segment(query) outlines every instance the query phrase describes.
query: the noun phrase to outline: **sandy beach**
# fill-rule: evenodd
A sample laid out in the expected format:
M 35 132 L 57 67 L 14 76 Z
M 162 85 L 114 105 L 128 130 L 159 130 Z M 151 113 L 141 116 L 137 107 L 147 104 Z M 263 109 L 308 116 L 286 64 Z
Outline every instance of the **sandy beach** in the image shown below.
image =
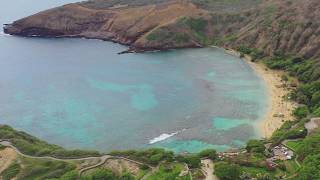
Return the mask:
M 262 137 L 267 138 L 271 137 L 272 133 L 277 129 L 281 127 L 282 124 L 286 121 L 293 120 L 292 112 L 296 105 L 293 101 L 287 101 L 282 98 L 289 93 L 289 89 L 283 86 L 284 82 L 281 80 L 281 76 L 285 72 L 268 69 L 264 64 L 260 63 L 255 63 L 251 61 L 251 56 L 245 55 L 242 59 L 246 61 L 263 80 L 264 80 L 267 87 L 268 99 L 268 105 L 267 110 L 265 114 L 259 122 L 258 120 L 257 127 Z M 240 57 L 240 53 L 236 51 L 232 50 L 226 50 L 227 53 Z

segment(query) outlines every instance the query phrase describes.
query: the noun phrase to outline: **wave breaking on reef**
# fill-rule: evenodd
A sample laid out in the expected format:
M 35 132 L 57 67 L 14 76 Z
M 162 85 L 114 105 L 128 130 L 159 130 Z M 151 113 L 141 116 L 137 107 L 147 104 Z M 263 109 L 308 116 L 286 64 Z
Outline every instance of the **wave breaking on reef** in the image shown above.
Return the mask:
M 149 144 L 154 144 L 165 140 L 178 134 L 188 129 L 183 129 L 181 130 L 176 132 L 170 133 L 164 133 L 159 136 L 154 138 L 150 140 L 149 139 Z
M 6 34 L 2 31 L 0 31 L 0 36 L 11 36 L 7 34 Z

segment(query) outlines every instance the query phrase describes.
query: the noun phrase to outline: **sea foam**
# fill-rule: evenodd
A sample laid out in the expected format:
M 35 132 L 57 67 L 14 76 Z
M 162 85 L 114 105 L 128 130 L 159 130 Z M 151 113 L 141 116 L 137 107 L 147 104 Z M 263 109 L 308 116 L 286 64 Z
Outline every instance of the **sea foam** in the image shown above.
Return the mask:
M 7 34 L 6 34 L 2 31 L 0 31 L 0 36 L 11 36 Z
M 182 130 L 175 132 L 171 133 L 167 134 L 169 133 L 164 133 L 159 136 L 154 138 L 149 141 L 149 144 L 153 144 L 157 143 L 161 141 L 163 141 L 180 133 L 186 130 L 187 129 L 182 129 Z

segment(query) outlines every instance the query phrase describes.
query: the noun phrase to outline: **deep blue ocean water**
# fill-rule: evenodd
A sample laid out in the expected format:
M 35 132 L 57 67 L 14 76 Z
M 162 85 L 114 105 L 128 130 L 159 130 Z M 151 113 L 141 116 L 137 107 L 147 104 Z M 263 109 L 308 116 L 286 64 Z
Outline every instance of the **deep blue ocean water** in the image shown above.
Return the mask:
M 222 50 L 211 48 L 176 50 L 153 53 L 117 55 L 127 47 L 118 44 L 96 40 L 76 39 L 48 39 L 15 37 L 0 34 L 0 124 L 7 124 L 50 142 L 69 148 L 95 149 L 106 152 L 117 149 L 124 149 L 158 147 L 164 147 L 179 152 L 185 151 L 196 152 L 206 148 L 215 148 L 219 150 L 242 146 L 248 139 L 258 136 L 258 132 L 255 125 L 265 111 L 267 105 L 265 89 L 263 82 L 247 64 L 240 59 L 227 54 Z M 33 13 L 72 1 L 62 0 L 19 0 L 13 1 L 3 0 L 0 10 L 0 23 L 4 24 Z

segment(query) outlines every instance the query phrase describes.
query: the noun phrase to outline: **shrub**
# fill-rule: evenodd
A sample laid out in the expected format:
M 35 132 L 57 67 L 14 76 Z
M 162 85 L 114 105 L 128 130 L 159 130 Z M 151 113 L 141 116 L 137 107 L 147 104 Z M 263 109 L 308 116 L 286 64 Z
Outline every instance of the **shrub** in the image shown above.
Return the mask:
M 303 159 L 309 155 L 311 155 L 320 154 L 320 131 L 317 131 L 316 133 L 306 137 L 301 143 L 302 144 L 298 147 L 297 152 L 299 156 L 300 159 Z
M 320 107 L 316 109 L 313 113 L 315 116 L 320 117 Z
M 301 170 L 300 170 L 298 175 L 298 179 L 309 180 L 313 180 L 320 179 L 320 173 L 319 169 L 320 165 L 320 154 L 316 154 L 318 155 L 312 155 L 307 157 L 303 162 Z
M 245 54 L 250 54 L 252 51 L 252 49 L 246 46 L 242 45 L 238 47 L 237 50 L 242 53 Z
M 96 170 L 88 176 L 93 180 L 114 180 L 116 179 L 116 175 L 111 171 L 106 169 L 100 169 Z
M 123 174 L 119 177 L 119 180 L 136 180 L 134 179 L 136 178 L 129 173 L 127 172 Z
M 309 113 L 308 107 L 306 106 L 302 106 L 297 108 L 296 108 L 293 113 L 293 115 L 299 119 L 301 119 L 307 117 L 307 116 Z
M 201 163 L 200 157 L 197 155 L 187 155 L 185 156 L 177 156 L 177 161 L 186 163 L 191 168 L 199 168 Z
M 265 149 L 264 143 L 262 141 L 258 140 L 250 140 L 247 142 L 246 149 L 249 152 L 261 153 L 264 153 Z
M 299 119 L 301 120 L 291 121 L 286 121 L 281 127 L 281 128 L 276 130 L 273 134 L 271 138 L 273 145 L 277 145 L 278 144 L 282 141 L 286 139 L 290 139 L 301 138 L 305 137 L 307 135 L 307 131 L 304 126 L 304 122 L 305 123 L 307 119 Z
M 10 180 L 17 176 L 20 171 L 20 165 L 16 163 L 12 163 L 8 168 L 4 170 L 1 174 L 3 180 Z
M 170 162 L 174 160 L 174 153 L 170 151 L 167 151 L 163 149 L 159 148 L 152 148 L 150 149 L 149 149 L 141 151 L 130 150 L 126 151 L 114 151 L 110 153 L 110 155 L 121 156 L 123 156 L 140 161 L 150 164 L 155 165 L 159 164 L 161 161 L 165 161 Z
M 215 173 L 219 179 L 220 178 L 222 180 L 235 180 L 239 179 L 240 174 L 241 176 L 241 171 L 240 166 L 235 164 L 231 164 L 223 162 L 224 163 L 219 163 L 215 165 Z
M 78 172 L 76 171 L 71 171 L 66 173 L 60 178 L 56 180 L 61 180 L 59 179 L 64 180 L 78 180 L 79 176 L 78 178 Z
M 204 150 L 199 153 L 200 158 L 208 158 L 212 160 L 215 160 L 217 158 L 217 154 L 216 150 L 212 149 L 206 149 L 208 150 Z
M 181 24 L 182 23 L 186 25 L 192 30 L 197 32 L 201 32 L 205 31 L 206 27 L 207 27 L 208 23 L 205 19 L 201 18 L 181 18 L 183 19 L 179 20 Z

